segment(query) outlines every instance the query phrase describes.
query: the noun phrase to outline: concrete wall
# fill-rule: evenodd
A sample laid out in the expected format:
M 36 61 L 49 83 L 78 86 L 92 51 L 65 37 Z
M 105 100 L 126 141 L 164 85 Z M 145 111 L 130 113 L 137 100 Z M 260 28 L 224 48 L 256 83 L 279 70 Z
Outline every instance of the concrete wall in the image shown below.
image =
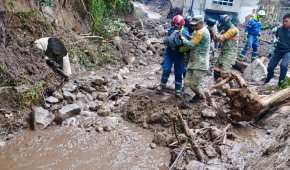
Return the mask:
M 238 17 L 242 23 L 244 21 L 244 17 L 253 12 L 253 10 L 258 8 L 257 4 L 259 0 L 234 0 L 234 4 L 232 7 L 228 6 L 221 5 L 215 4 L 214 5 L 213 0 L 194 0 L 193 9 L 193 14 L 198 15 L 204 15 L 206 9 L 214 10 L 219 11 L 235 12 L 238 13 Z M 187 15 L 190 8 L 191 8 L 192 0 L 170 0 L 172 4 L 172 7 L 176 7 L 181 8 L 183 9 L 184 15 Z
M 206 2 L 205 9 L 217 11 L 235 12 L 239 12 L 241 5 L 241 0 L 235 0 L 233 1 L 233 5 L 231 6 L 226 5 L 222 5 L 214 3 L 213 4 L 213 0 L 206 0 Z

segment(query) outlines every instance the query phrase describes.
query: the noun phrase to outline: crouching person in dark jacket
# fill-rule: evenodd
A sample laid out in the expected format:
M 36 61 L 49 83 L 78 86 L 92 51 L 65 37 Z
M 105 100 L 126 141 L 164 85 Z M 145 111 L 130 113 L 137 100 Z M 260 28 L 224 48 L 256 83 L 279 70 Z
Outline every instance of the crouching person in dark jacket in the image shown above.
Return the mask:
M 284 79 L 285 80 L 287 74 L 289 61 L 290 61 L 290 13 L 288 14 L 286 14 L 283 18 L 283 26 L 278 28 L 276 34 L 276 36 L 278 40 L 276 43 L 276 46 L 274 51 L 274 55 L 272 56 L 268 65 L 268 74 L 266 79 L 265 82 L 266 83 L 270 82 L 274 75 L 274 70 L 280 61 L 281 59 L 280 70 L 279 84 L 280 86 Z
M 58 67 L 62 69 L 63 76 L 67 78 L 72 74 L 69 58 L 67 50 L 64 45 L 58 38 L 46 37 L 45 38 L 41 38 L 35 41 L 34 40 L 34 45 L 39 49 L 43 51 L 45 55 L 45 59 L 46 59 L 48 64 L 53 67 Z M 57 63 L 57 66 L 54 66 L 52 62 L 50 61 Z
M 175 91 L 177 96 L 181 96 L 183 75 L 185 67 L 184 60 L 184 53 L 180 51 L 180 47 L 182 46 L 182 42 L 179 36 L 183 26 L 184 26 L 185 22 L 184 18 L 182 16 L 178 15 L 173 18 L 172 23 L 172 27 L 170 28 L 164 41 L 164 43 L 166 47 L 164 54 L 164 58 L 162 67 L 163 71 L 160 85 L 158 89 L 159 93 L 160 92 L 166 88 L 166 85 L 171 72 L 172 65 L 174 65 L 175 83 Z

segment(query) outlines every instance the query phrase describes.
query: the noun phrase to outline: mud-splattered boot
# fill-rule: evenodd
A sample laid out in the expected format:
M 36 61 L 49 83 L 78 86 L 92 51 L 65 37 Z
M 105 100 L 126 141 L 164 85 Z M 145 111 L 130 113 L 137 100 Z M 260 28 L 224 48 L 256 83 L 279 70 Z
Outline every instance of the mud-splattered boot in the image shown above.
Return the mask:
M 199 94 L 195 95 L 190 101 L 190 103 L 195 103 L 204 101 L 205 97 Z

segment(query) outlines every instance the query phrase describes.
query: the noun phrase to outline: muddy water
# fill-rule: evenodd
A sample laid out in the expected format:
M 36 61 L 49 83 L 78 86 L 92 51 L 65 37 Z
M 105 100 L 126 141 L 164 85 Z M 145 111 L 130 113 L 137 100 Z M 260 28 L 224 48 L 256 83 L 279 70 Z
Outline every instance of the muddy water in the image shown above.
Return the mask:
M 82 129 L 67 127 L 54 127 L 46 130 L 33 132 L 27 130 L 21 133 L 3 148 L 0 148 L 0 170 L 12 170 L 51 169 L 98 169 L 105 170 L 110 169 L 114 170 L 131 169 L 158 169 L 164 165 L 168 165 L 170 157 L 169 150 L 166 148 L 161 148 L 151 149 L 149 146 L 152 140 L 152 133 L 136 127 L 123 121 L 116 130 L 110 132 L 98 133 L 94 131 L 88 132 Z

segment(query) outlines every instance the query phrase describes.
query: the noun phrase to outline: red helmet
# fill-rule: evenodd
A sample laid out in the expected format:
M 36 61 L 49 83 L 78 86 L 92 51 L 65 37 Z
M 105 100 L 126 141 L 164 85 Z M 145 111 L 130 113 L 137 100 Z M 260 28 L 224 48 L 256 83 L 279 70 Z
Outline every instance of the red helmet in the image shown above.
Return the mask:
M 177 15 L 173 17 L 172 21 L 172 25 L 177 27 L 181 27 L 185 25 L 185 21 L 184 17 L 180 15 Z

